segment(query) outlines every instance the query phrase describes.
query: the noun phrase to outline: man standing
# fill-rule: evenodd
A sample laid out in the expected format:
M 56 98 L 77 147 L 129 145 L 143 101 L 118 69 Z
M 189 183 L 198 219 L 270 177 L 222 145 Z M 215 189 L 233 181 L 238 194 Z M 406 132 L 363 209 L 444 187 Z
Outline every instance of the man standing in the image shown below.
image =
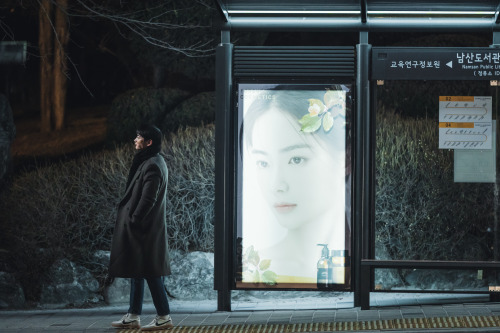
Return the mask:
M 134 141 L 136 151 L 128 177 L 124 197 L 119 203 L 112 243 L 109 272 L 110 277 L 131 278 L 130 305 L 128 312 L 121 320 L 112 322 L 112 327 L 123 328 L 141 328 L 139 315 L 142 311 L 142 307 L 144 291 L 144 280 L 147 281 L 157 313 L 156 318 L 149 324 L 142 327 L 142 331 L 162 330 L 173 327 L 172 321 L 169 315 L 170 311 L 167 297 L 163 282 L 163 277 L 170 274 L 170 262 L 166 226 L 166 200 L 168 171 L 164 158 L 160 155 L 162 136 L 161 132 L 157 127 L 150 125 L 143 125 L 137 131 L 137 136 Z

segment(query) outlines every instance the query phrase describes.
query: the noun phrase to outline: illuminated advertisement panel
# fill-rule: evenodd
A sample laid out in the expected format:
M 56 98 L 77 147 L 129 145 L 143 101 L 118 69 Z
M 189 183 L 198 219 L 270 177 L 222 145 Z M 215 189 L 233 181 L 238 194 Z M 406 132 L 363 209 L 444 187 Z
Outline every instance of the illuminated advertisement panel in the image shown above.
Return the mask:
M 239 84 L 238 89 L 238 106 L 239 116 L 238 207 L 236 288 L 320 289 L 343 290 L 350 289 L 351 215 L 351 175 L 349 121 L 351 110 L 351 84 L 322 85 Z

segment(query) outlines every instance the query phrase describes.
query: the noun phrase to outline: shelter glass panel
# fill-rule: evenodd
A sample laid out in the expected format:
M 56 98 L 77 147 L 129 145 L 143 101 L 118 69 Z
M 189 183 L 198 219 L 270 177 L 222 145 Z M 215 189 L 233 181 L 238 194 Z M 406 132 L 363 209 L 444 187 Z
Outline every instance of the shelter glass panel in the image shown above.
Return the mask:
M 377 87 L 375 170 L 375 232 L 374 253 L 376 259 L 389 260 L 493 261 L 499 259 L 500 247 L 498 171 L 498 139 L 497 130 L 498 108 L 498 86 L 490 86 L 490 81 L 386 81 Z

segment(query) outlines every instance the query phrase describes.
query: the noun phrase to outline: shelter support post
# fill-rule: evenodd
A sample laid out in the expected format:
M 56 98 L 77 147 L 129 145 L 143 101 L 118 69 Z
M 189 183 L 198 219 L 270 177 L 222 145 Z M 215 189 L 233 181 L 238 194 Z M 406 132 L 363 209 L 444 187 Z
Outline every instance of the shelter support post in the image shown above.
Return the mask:
M 494 260 L 497 261 L 499 260 L 499 256 L 500 250 L 498 247 L 499 241 L 499 223 L 497 214 L 495 214 L 494 223 Z M 489 47 L 496 48 L 500 48 L 500 31 L 492 31 L 492 43 Z M 489 298 L 490 302 L 496 302 L 500 301 L 500 296 L 497 292 L 489 293 Z M 498 277 L 498 271 L 495 271 L 495 279 L 499 278 Z M 498 93 L 498 87 L 495 88 L 496 93 Z M 499 100 L 496 97 L 495 100 Z M 495 186 L 499 186 L 496 183 Z
M 371 242 L 369 223 L 370 213 L 370 208 L 369 195 L 371 187 L 370 166 L 370 102 L 369 65 L 371 45 L 368 44 L 368 31 L 361 31 L 359 35 L 359 43 L 356 47 L 357 51 L 356 106 L 356 110 L 354 140 L 354 159 L 355 163 L 354 176 L 354 281 L 354 305 L 359 306 L 363 309 L 369 308 L 371 283 L 372 281 L 370 270 L 363 269 L 361 265 L 361 260 L 369 257 Z
M 492 47 L 496 47 L 496 48 L 500 47 L 500 31 L 493 31 L 492 45 L 489 46 Z
M 232 71 L 232 50 L 233 46 L 230 42 L 230 36 L 229 31 L 221 31 L 221 41 L 216 50 L 216 112 L 215 149 L 216 154 L 215 165 L 215 208 L 214 281 L 214 287 L 218 293 L 218 311 L 231 311 L 231 266 L 233 253 L 232 248 L 232 202 L 232 173 L 231 153 L 232 149 L 231 132 L 231 111 Z

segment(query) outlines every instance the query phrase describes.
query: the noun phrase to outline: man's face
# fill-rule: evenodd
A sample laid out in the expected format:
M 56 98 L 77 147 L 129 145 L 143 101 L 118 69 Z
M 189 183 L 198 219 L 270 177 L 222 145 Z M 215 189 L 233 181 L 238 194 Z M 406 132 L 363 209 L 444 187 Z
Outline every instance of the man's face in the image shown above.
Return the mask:
M 134 140 L 135 148 L 136 150 L 140 150 L 143 149 L 152 144 L 152 140 L 145 140 L 141 135 L 137 135 L 137 136 Z

